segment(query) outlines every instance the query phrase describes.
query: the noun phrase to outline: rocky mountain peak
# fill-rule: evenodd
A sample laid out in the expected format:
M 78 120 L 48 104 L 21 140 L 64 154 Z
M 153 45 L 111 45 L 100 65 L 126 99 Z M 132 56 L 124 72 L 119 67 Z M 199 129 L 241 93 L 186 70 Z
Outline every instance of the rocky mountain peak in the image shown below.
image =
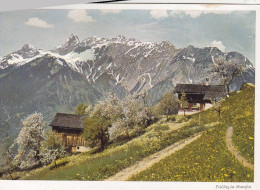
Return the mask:
M 165 48 L 171 48 L 176 49 L 176 48 L 171 42 L 167 41 L 162 41 L 161 44 L 162 47 Z
M 122 35 L 118 35 L 117 37 L 116 35 L 116 39 L 120 41 L 126 41 L 126 37 Z
M 80 41 L 77 35 L 71 34 L 70 37 L 69 37 L 64 45 L 69 44 L 70 45 L 74 44 L 75 45 L 79 43 L 80 43 Z
M 188 45 L 186 49 L 190 51 L 192 51 L 196 49 L 193 45 L 189 45 L 189 47 Z
M 31 58 L 39 54 L 39 52 L 37 48 L 30 44 L 25 44 L 21 49 L 13 53 L 14 54 L 16 54 L 20 56 L 25 59 Z
M 57 53 L 61 55 L 65 55 L 74 50 L 80 42 L 80 41 L 77 35 L 71 34 L 70 36 L 62 46 L 57 47 L 52 51 L 56 53 Z
M 21 49 L 21 50 L 26 51 L 37 51 L 37 48 L 30 44 L 25 44 Z

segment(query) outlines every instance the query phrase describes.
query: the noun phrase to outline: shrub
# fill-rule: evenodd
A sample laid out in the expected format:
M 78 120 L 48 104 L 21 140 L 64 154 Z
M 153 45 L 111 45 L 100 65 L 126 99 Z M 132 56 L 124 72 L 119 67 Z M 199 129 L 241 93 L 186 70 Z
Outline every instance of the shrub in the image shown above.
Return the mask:
M 189 119 L 186 117 L 182 115 L 177 115 L 176 118 L 176 122 L 178 123 L 187 122 Z
M 55 162 L 52 162 L 49 166 L 50 170 L 54 170 L 53 169 L 67 165 L 69 162 L 69 161 L 61 159 L 59 160 L 57 160 L 55 164 Z
M 168 121 L 172 121 L 172 122 L 176 121 L 176 115 L 171 115 L 169 116 L 168 117 Z

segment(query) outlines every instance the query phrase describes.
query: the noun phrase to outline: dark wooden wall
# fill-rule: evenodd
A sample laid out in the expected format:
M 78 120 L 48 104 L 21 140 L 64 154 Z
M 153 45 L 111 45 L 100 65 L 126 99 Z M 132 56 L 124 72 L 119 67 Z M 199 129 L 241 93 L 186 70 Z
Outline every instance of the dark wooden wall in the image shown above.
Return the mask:
M 87 146 L 86 140 L 81 137 L 83 130 L 77 129 L 64 129 L 60 127 L 52 127 L 52 131 L 53 131 L 59 135 L 62 141 L 62 143 L 65 147 L 72 146 L 72 147 L 79 146 Z

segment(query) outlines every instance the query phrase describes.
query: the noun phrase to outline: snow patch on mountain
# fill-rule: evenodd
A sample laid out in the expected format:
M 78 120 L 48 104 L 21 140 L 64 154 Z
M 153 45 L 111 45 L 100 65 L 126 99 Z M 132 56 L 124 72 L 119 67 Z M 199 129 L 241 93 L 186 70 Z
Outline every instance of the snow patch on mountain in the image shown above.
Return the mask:
M 25 60 L 23 57 L 17 54 L 11 54 L 11 58 L 7 60 L 8 64 L 11 65 L 18 63 L 24 62 Z
M 112 63 L 113 62 L 110 62 L 108 66 L 106 67 L 107 71 L 110 67 L 111 69 Z
M 94 58 L 94 50 L 92 49 L 90 49 L 83 52 L 79 53 L 72 52 L 62 57 L 68 62 L 84 61 L 90 60 L 93 60 Z
M 117 74 L 116 78 L 115 76 L 116 81 L 116 85 L 121 83 L 122 82 L 124 78 L 122 78 L 121 79 L 120 74 Z
M 134 93 L 148 90 L 170 77 L 175 79 L 174 84 L 179 82 L 198 83 L 202 76 L 201 65 L 205 68 L 209 68 L 209 64 L 214 64 L 214 60 L 218 55 L 225 56 L 227 60 L 235 58 L 245 63 L 248 69 L 254 70 L 253 65 L 243 55 L 236 53 L 223 53 L 217 48 L 208 47 L 204 48 L 197 48 L 193 46 L 189 46 L 186 48 L 176 49 L 174 45 L 168 41 L 158 42 L 143 42 L 132 38 L 128 39 L 121 35 L 111 38 L 88 37 L 82 41 L 75 35 L 71 35 L 62 45 L 49 51 L 39 50 L 32 46 L 27 44 L 20 50 L 0 59 L 0 69 L 5 68 L 13 64 L 19 66 L 29 62 L 36 58 L 45 56 L 47 54 L 57 59 L 56 63 L 63 66 L 65 64 L 78 73 L 83 74 L 90 83 L 95 83 L 98 78 L 104 74 L 110 74 L 115 80 L 115 84 L 123 84 L 124 88 Z M 190 76 L 187 77 L 187 72 Z
M 194 58 L 183 56 L 184 59 L 186 59 L 190 60 L 194 63 L 196 59 Z
M 89 60 L 93 60 L 94 58 L 94 51 L 92 49 L 88 49 L 83 52 L 79 53 L 73 52 L 71 52 L 65 55 L 60 55 L 51 51 L 46 51 L 40 50 L 40 56 L 43 56 L 48 54 L 54 57 L 65 60 L 70 67 L 74 70 L 78 72 L 83 72 L 80 66 L 80 62 L 85 62 Z
M 61 60 L 57 58 L 55 62 L 62 66 L 65 64 L 61 61 Z

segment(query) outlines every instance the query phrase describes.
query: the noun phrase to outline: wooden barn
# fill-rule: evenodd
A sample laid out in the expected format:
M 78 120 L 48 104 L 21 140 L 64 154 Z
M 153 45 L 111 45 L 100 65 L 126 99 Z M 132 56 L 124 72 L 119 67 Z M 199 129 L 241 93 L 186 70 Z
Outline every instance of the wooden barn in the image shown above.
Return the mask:
M 186 97 L 188 104 L 185 108 L 182 108 L 179 104 L 179 114 L 183 114 L 184 110 L 185 109 L 186 114 L 192 114 L 196 112 L 203 111 L 201 110 L 207 109 L 213 106 L 212 101 L 220 101 L 220 100 L 225 98 L 227 94 L 226 95 L 225 86 L 223 85 L 213 85 L 193 84 L 177 84 L 175 88 L 174 92 L 178 94 L 178 99 L 180 99 L 182 95 L 183 91 L 186 95 Z
M 52 122 L 48 125 L 52 127 L 52 131 L 58 133 L 62 141 L 62 144 L 66 147 L 67 147 L 69 151 L 74 152 L 83 152 L 88 150 L 86 140 L 84 140 L 81 136 L 81 135 L 83 131 L 83 121 L 85 117 L 73 114 L 57 113 Z

